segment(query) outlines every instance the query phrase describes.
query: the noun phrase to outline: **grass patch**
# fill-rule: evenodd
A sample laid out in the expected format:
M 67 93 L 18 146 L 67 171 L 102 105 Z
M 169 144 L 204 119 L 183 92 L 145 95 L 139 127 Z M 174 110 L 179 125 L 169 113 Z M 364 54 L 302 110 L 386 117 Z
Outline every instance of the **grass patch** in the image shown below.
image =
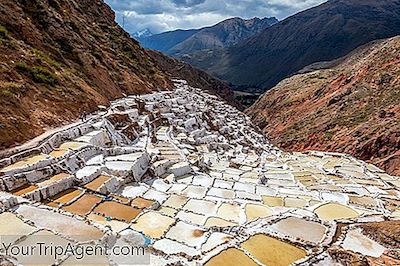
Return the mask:
M 8 31 L 5 26 L 0 25 L 0 37 L 3 38 L 7 38 L 8 36 Z
M 32 51 L 36 57 L 52 66 L 58 69 L 61 69 L 61 64 L 53 59 L 51 57 L 36 49 L 32 49 Z
M 31 67 L 26 64 L 22 62 L 17 62 L 16 66 L 19 71 L 22 71 L 28 73 L 35 82 L 39 83 L 43 83 L 53 85 L 57 82 L 57 78 L 54 73 L 51 72 L 51 71 L 44 67 L 40 66 L 35 66 Z
M 324 134 L 326 139 L 328 140 L 332 140 L 334 135 L 332 132 L 325 132 Z
M 27 89 L 23 84 L 18 83 L 14 82 L 0 81 L 0 99 L 4 99 L 8 102 L 10 101 L 15 103 L 19 99 L 26 93 Z

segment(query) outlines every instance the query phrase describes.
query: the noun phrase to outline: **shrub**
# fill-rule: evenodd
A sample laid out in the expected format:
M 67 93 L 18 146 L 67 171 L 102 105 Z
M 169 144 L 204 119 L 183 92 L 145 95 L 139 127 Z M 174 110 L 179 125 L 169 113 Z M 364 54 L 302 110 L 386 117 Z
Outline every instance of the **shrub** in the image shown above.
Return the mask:
M 0 36 L 1 38 L 5 38 L 8 37 L 8 31 L 5 26 L 0 25 Z
M 48 63 L 49 65 L 53 66 L 58 69 L 61 69 L 61 64 L 53 59 L 51 57 L 36 49 L 32 49 L 33 52 L 35 56 L 43 61 Z
M 29 67 L 29 66 L 22 62 L 17 62 L 16 66 L 18 70 L 25 72 L 27 72 L 35 82 L 40 83 L 44 83 L 48 84 L 53 85 L 57 82 L 57 77 L 51 71 L 44 67 L 40 66 Z

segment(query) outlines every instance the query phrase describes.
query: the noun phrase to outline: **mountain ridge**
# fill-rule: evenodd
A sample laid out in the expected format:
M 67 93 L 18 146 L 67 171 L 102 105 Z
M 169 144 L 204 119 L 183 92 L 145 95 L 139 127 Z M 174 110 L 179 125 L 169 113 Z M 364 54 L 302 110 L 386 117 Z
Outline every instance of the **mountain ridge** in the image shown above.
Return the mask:
M 344 56 L 356 48 L 373 40 L 393 37 L 400 33 L 400 1 L 386 0 L 379 1 L 365 0 L 332 0 L 294 15 L 266 29 L 262 32 L 232 47 L 213 51 L 208 54 L 198 54 L 185 61 L 237 86 L 248 87 L 255 87 L 265 91 L 271 88 L 283 79 L 292 75 L 303 68 L 315 62 L 328 61 Z
M 160 51 L 177 57 L 186 54 L 205 49 L 212 49 L 226 47 L 236 44 L 240 41 L 245 39 L 276 23 L 278 20 L 275 18 L 263 18 L 243 19 L 238 17 L 234 17 L 220 22 L 212 26 L 197 29 L 185 30 L 179 30 L 163 33 L 145 38 L 141 40 L 141 44 L 146 48 Z
M 374 41 L 357 49 L 347 56 L 333 63 L 332 67 L 295 75 L 282 81 L 275 87 L 266 93 L 250 108 L 246 112 L 253 120 L 278 146 L 291 151 L 316 150 L 341 152 L 350 154 L 361 159 L 370 161 L 380 166 L 386 171 L 392 174 L 400 175 L 400 118 L 400 56 L 400 35 L 393 38 Z

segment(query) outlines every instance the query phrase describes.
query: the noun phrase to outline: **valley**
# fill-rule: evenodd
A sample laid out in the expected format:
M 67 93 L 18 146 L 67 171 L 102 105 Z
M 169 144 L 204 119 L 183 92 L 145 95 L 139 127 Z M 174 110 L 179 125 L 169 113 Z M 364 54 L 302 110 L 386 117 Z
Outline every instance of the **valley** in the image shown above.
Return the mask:
M 330 265 L 336 261 L 344 264 L 357 258 L 378 264 L 382 261 L 396 262 L 396 248 L 370 235 L 364 228 L 375 227 L 375 234 L 382 234 L 381 227 L 390 222 L 394 229 L 400 226 L 395 220 L 399 217 L 399 178 L 387 174 L 378 168 L 344 154 L 316 152 L 300 153 L 286 153 L 271 144 L 252 124 L 247 116 L 214 96 L 189 86 L 186 81 L 176 80 L 174 90 L 138 96 L 130 96 L 113 101 L 107 110 L 91 114 L 80 124 L 54 133 L 35 148 L 11 155 L 0 161 L 1 195 L 0 231 L 20 238 L 10 238 L 9 242 L 21 245 L 44 234 L 48 241 L 71 241 L 77 246 L 88 242 L 110 248 L 114 245 L 132 245 L 143 248 L 147 255 L 134 257 L 118 256 L 85 257 L 84 263 L 92 262 L 102 265 L 121 265 L 125 261 L 134 259 L 142 264 L 161 265 L 173 263 L 214 265 L 244 263 L 248 265 L 287 265 L 295 262 L 301 265 Z M 47 257 L 34 258 L 47 264 L 67 265 L 77 259 L 70 255 L 53 262 Z M 338 237 L 334 237 L 338 226 L 344 222 L 347 226 Z M 7 256 L 2 259 L 13 264 L 17 258 Z M 15 225 L 10 228 L 10 220 Z
M 176 265 L 191 266 L 234 265 L 283 266 L 400 265 L 400 0 L 259 1 L 237 0 L 216 1 L 34 0 L 1 0 L 0 5 L 0 209 L 0 265 Z M 37 246 L 39 242 L 54 250 L 51 254 L 16 252 Z M 76 252 L 60 252 L 70 246 Z

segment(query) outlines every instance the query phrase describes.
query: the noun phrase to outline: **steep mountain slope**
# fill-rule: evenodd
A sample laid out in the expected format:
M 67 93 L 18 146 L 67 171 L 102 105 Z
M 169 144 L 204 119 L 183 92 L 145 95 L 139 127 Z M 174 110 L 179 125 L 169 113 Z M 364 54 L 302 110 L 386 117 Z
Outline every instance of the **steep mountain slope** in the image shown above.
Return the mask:
M 269 89 L 286 77 L 315 62 L 328 61 L 344 56 L 356 48 L 373 40 L 392 37 L 400 33 L 400 0 L 330 0 L 323 4 L 292 16 L 269 28 L 236 46 L 223 51 L 214 51 L 205 57 L 204 53 L 196 62 L 194 57 L 190 63 L 238 86 L 257 87 L 263 89 Z
M 319 150 L 345 152 L 364 160 L 369 160 L 384 168 L 389 173 L 400 175 L 400 37 L 393 38 L 374 42 L 356 50 L 350 55 L 339 62 L 337 66 L 328 69 L 297 75 L 283 81 L 257 101 L 247 112 L 252 118 L 274 142 L 283 148 L 290 150 L 307 150 L 312 149 Z
M 278 22 L 276 18 L 266 18 L 262 19 L 256 18 L 246 20 L 239 18 L 232 18 L 223 21 L 213 26 L 200 29 L 183 31 L 181 30 L 159 34 L 143 39 L 141 42 L 144 47 L 160 51 L 177 57 L 206 49 L 213 49 L 229 47 L 238 43 L 256 34 Z
M 44 132 L 50 128 L 64 124 L 76 119 L 82 112 L 95 110 L 99 104 L 107 105 L 109 101 L 127 94 L 139 94 L 172 87 L 169 73 L 165 73 L 164 69 L 174 69 L 176 65 L 167 65 L 176 62 L 165 59 L 160 67 L 150 52 L 144 49 L 115 23 L 115 13 L 101 0 L 72 0 L 68 1 L 52 0 L 5 0 L 0 2 L 0 105 L 0 150 L 17 145 Z M 229 88 L 219 86 L 215 81 L 216 88 L 209 88 L 221 96 L 230 99 Z M 205 76 L 196 77 L 189 74 L 193 86 L 203 86 Z M 180 76 L 186 79 L 185 72 Z M 206 79 L 214 80 L 207 75 Z
M 229 47 L 234 45 L 252 36 L 277 23 L 279 21 L 275 18 L 263 18 L 265 19 L 254 18 L 249 20 L 245 20 L 240 18 L 233 18 L 221 22 L 211 27 L 204 28 L 187 39 L 170 49 L 169 53 L 176 56 L 180 56 L 207 49 L 215 49 Z
M 168 76 L 161 71 L 152 58 L 114 22 L 114 12 L 100 0 L 61 1 L 55 0 L 2 0 L 0 4 L 0 102 L 0 148 L 8 147 L 27 140 L 42 133 L 47 128 L 59 125 L 75 119 L 84 111 L 94 110 L 100 104 L 107 104 L 109 100 L 121 97 L 123 93 L 130 94 L 143 93 L 171 86 Z

